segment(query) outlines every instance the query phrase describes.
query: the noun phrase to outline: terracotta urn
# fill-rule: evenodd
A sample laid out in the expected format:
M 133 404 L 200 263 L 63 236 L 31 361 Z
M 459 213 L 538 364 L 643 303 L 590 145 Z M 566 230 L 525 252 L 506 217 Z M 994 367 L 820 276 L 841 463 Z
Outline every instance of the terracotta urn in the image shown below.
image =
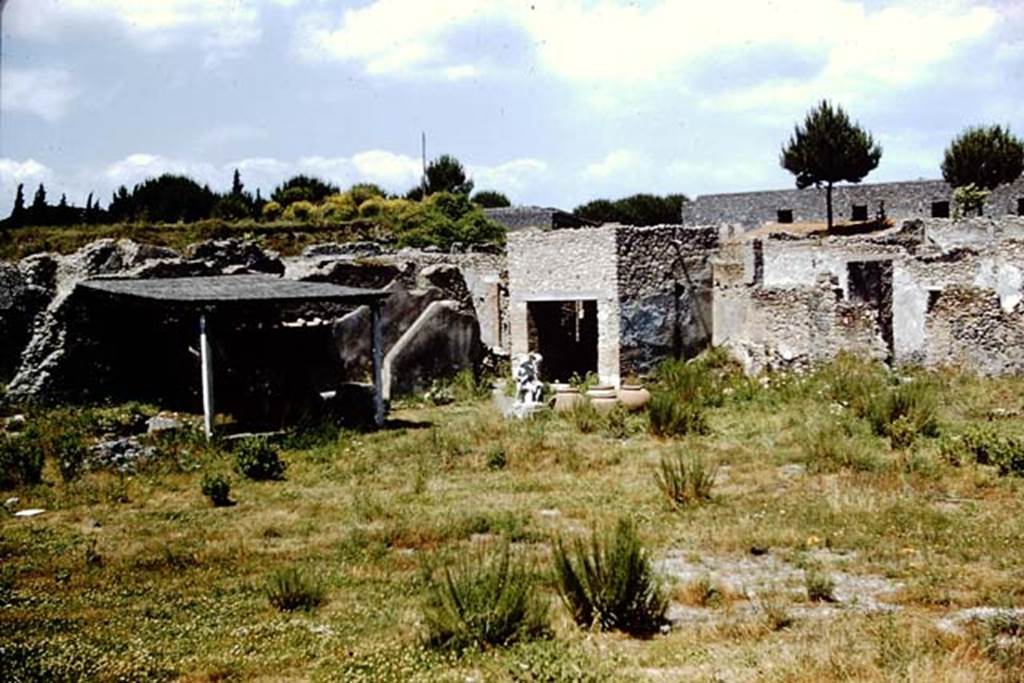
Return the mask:
M 586 392 L 588 398 L 596 410 L 601 413 L 606 413 L 612 410 L 618 402 L 617 392 L 613 386 L 607 385 L 599 385 L 593 387 Z
M 634 384 L 624 383 L 618 393 L 619 400 L 627 410 L 632 412 L 641 410 L 646 406 L 650 399 L 650 392 L 640 384 Z
M 553 408 L 555 412 L 562 413 L 568 412 L 584 400 L 580 394 L 578 388 L 567 384 L 556 384 L 551 386 L 555 390 L 555 395 L 553 401 Z

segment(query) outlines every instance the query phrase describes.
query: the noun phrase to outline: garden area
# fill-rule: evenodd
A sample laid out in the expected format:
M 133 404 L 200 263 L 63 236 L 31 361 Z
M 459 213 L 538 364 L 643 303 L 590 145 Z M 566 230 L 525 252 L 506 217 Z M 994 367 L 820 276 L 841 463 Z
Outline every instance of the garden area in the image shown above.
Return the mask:
M 0 631 L 0 678 L 6 681 L 58 680 L 591 681 L 1020 681 L 1024 663 L 1024 380 L 905 368 L 891 371 L 845 355 L 810 372 L 749 377 L 713 350 L 690 362 L 667 362 L 649 379 L 652 400 L 644 411 L 598 411 L 590 404 L 508 421 L 490 399 L 490 383 L 466 377 L 394 406 L 384 429 L 368 432 L 312 423 L 274 440 L 258 438 L 208 443 L 188 418 L 178 416 L 179 428 L 145 433 L 155 407 L 138 405 L 10 409 L 0 422 Z M 143 447 L 131 457 L 100 457 L 97 445 L 135 433 Z

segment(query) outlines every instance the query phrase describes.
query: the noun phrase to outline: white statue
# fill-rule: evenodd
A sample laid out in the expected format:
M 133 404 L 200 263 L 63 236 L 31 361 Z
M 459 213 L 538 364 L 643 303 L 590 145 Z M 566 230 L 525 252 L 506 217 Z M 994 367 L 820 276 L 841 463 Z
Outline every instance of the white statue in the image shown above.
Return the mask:
M 512 407 L 511 414 L 521 418 L 531 414 L 542 406 L 543 385 L 540 379 L 540 364 L 543 357 L 537 353 L 528 353 L 526 354 L 519 354 L 513 358 L 513 374 L 516 386 L 515 402 Z

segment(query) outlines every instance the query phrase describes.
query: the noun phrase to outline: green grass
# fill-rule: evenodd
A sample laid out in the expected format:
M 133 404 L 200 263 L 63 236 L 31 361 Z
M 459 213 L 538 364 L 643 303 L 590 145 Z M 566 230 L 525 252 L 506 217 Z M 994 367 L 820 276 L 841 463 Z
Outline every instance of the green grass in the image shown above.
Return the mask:
M 45 507 L 42 516 L 19 520 L 0 511 L 0 634 L 0 680 L 241 680 L 260 679 L 464 681 L 477 680 L 1015 680 L 1021 659 L 987 630 L 954 635 L 936 632 L 935 621 L 955 609 L 978 606 L 1024 606 L 1024 480 L 976 454 L 1023 435 L 1024 379 L 982 379 L 950 373 L 910 376 L 930 380 L 941 440 L 922 435 L 896 449 L 852 403 L 871 401 L 852 382 L 837 388 L 834 366 L 804 375 L 771 375 L 750 383 L 723 371 L 712 401 L 703 403 L 709 433 L 655 439 L 642 428 L 614 434 L 604 426 L 584 434 L 560 416 L 508 422 L 485 401 L 411 406 L 395 413 L 402 426 L 370 433 L 330 430 L 283 441 L 286 480 L 231 479 L 232 507 L 213 507 L 200 488 L 205 474 L 232 470 L 233 455 L 185 434 L 160 443 L 161 459 L 131 474 L 83 470 L 65 483 L 54 454 L 47 455 L 41 484 L 17 483 L 1 495 L 20 497 L 19 507 Z M 637 537 L 655 563 L 669 553 L 743 561 L 753 547 L 767 548 L 772 559 L 816 568 L 825 576 L 876 574 L 899 584 L 892 614 L 866 613 L 836 602 L 833 618 L 806 617 L 804 610 L 825 608 L 783 592 L 749 595 L 710 583 L 699 590 L 668 582 L 668 595 L 694 590 L 690 604 L 714 614 L 717 621 L 643 639 L 578 628 L 549 574 L 555 538 L 576 539 L 594 528 L 610 529 L 623 514 L 635 519 Z M 453 566 L 503 538 L 531 573 L 533 594 L 549 605 L 550 639 L 455 652 L 424 647 L 422 607 L 431 589 L 423 566 Z M 701 455 L 722 469 L 712 504 L 671 511 L 652 477 L 663 457 L 681 450 Z M 281 612 L 267 600 L 267 578 L 290 567 L 315 580 L 325 599 L 316 609 Z M 127 410 L 88 409 L 81 428 L 91 436 L 133 421 Z M 951 441 L 984 425 L 999 439 L 970 438 L 973 457 L 951 458 Z M 842 559 L 840 567 L 803 563 L 810 546 Z M 30 416 L 48 431 L 70 416 L 57 411 Z M 877 392 L 898 386 L 883 374 Z

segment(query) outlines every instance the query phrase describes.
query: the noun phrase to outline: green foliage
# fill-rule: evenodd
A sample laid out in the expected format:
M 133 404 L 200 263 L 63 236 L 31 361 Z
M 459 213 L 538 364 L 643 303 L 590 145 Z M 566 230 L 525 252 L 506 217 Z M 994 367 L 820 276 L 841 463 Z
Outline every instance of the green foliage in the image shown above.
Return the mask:
M 190 222 L 209 217 L 217 200 L 217 195 L 207 186 L 201 186 L 190 178 L 178 175 L 165 174 L 155 179 L 148 179 L 134 187 L 133 191 L 114 198 L 108 210 L 114 220 L 158 221 L 171 223 L 180 221 Z
M 438 193 L 449 193 L 462 195 L 467 198 L 472 191 L 474 186 L 473 181 L 467 177 L 464 167 L 453 155 L 444 154 L 428 163 L 426 170 L 426 192 L 428 196 Z
M 842 108 L 823 100 L 819 105 L 808 113 L 802 126 L 797 126 L 792 137 L 782 150 L 779 164 L 796 176 L 796 186 L 801 189 L 826 184 L 827 198 L 828 229 L 832 228 L 832 185 L 839 181 L 859 182 L 878 165 L 882 154 L 882 148 L 875 143 L 871 135 L 857 124 L 852 123 Z
M 813 602 L 835 602 L 836 598 L 834 594 L 835 588 L 835 582 L 831 576 L 814 568 L 805 569 L 804 581 L 809 600 Z
M 705 434 L 710 431 L 703 406 L 696 402 L 687 402 L 673 392 L 655 389 L 652 393 L 648 408 L 650 431 L 656 436 L 665 437 L 680 436 L 690 434 Z
M 818 379 L 824 384 L 823 391 L 826 397 L 842 406 L 850 408 L 855 415 L 862 416 L 866 414 L 871 397 L 884 391 L 888 382 L 887 371 L 881 364 L 842 351 L 830 362 L 819 368 L 816 373 Z
M 614 200 L 598 199 L 576 207 L 573 211 L 576 216 L 601 223 L 620 223 L 624 225 L 645 226 L 668 224 L 677 224 L 681 221 L 682 205 L 690 200 L 683 194 L 673 194 L 662 196 L 641 193 Z
M 1024 437 L 1003 435 L 989 425 L 971 425 L 958 435 L 944 440 L 940 447 L 942 454 L 954 464 L 965 464 L 972 461 L 978 464 L 996 466 L 1001 476 L 1013 475 L 1024 476 Z
M 989 191 L 982 189 L 972 182 L 965 185 L 956 187 L 953 194 L 954 205 L 953 218 L 957 220 L 970 215 L 982 215 L 984 204 L 989 194 Z
M 300 610 L 307 611 L 313 610 L 325 602 L 326 593 L 322 584 L 317 580 L 296 567 L 289 567 L 276 571 L 268 577 L 264 590 L 268 600 L 273 607 L 283 612 L 288 612 Z
M 40 483 L 42 479 L 42 471 L 44 463 L 44 455 L 40 442 L 29 433 L 12 435 L 0 434 L 0 487 L 11 488 L 21 485 L 31 485 Z
M 889 438 L 893 448 L 909 448 L 919 436 L 936 437 L 939 431 L 937 417 L 938 404 L 934 385 L 921 379 L 900 384 L 872 395 L 868 400 L 864 410 L 864 415 L 875 434 Z
M 431 647 L 461 651 L 468 649 L 510 645 L 514 643 L 545 637 L 549 634 L 547 606 L 537 591 L 530 572 L 523 562 L 512 559 L 508 544 L 504 543 L 496 554 L 479 552 L 453 565 L 444 566 L 438 578 L 435 571 L 428 571 L 426 596 L 421 609 L 426 631 L 426 642 Z
M 477 191 L 472 197 L 472 202 L 483 208 L 496 208 L 509 207 L 511 203 L 507 196 L 500 192 L 489 190 Z
M 570 410 L 566 413 L 569 420 L 578 432 L 585 434 L 593 433 L 600 429 L 602 422 L 602 417 L 596 408 L 586 396 L 581 394 L 581 399 L 574 404 Z
M 285 462 L 281 460 L 277 451 L 265 437 L 250 437 L 240 440 L 235 447 L 235 466 L 238 472 L 247 478 L 258 481 L 273 480 L 282 480 L 287 466 Z
M 711 499 L 711 495 L 717 472 L 717 466 L 707 466 L 703 458 L 698 454 L 688 454 L 680 449 L 671 454 L 662 454 L 659 467 L 655 474 L 655 483 L 673 507 L 681 508 L 700 504 Z
M 231 505 L 230 495 L 230 484 L 227 478 L 220 474 L 206 474 L 201 481 L 201 490 L 204 496 L 210 499 L 211 503 L 216 507 L 226 507 Z
M 285 220 L 304 222 L 308 222 L 313 219 L 316 212 L 316 208 L 311 202 L 304 200 L 297 200 L 287 205 L 283 212 L 281 217 Z
M 620 519 L 613 534 L 601 534 L 595 529 L 588 544 L 578 537 L 568 550 L 560 537 L 555 540 L 554 551 L 555 576 L 559 593 L 576 623 L 585 628 L 595 627 L 604 630 L 619 630 L 635 636 L 648 636 L 658 632 L 664 623 L 668 603 L 631 520 L 625 517 Z
M 355 206 L 359 206 L 369 199 L 374 198 L 387 198 L 387 194 L 384 189 L 373 183 L 365 182 L 352 185 L 344 195 L 348 195 Z
M 268 201 L 263 206 L 261 210 L 261 216 L 263 220 L 273 221 L 278 220 L 281 216 L 284 208 L 278 202 L 272 201 Z
M 303 175 L 298 175 L 289 179 L 274 189 L 271 195 L 271 200 L 285 207 L 297 201 L 305 201 L 313 203 L 319 202 L 328 196 L 340 192 L 339 188 L 335 185 L 315 177 Z
M 885 463 L 878 454 L 878 448 L 871 437 L 865 424 L 853 416 L 843 415 L 829 415 L 820 419 L 812 421 L 801 430 L 799 438 L 808 470 L 812 472 L 833 472 L 843 469 L 858 471 L 879 471 Z
M 957 136 L 945 151 L 941 167 L 943 176 L 947 183 L 957 188 L 972 184 L 983 190 L 991 190 L 1002 184 L 1012 182 L 1024 171 L 1024 141 L 1012 134 L 1009 129 L 996 125 L 970 127 Z

